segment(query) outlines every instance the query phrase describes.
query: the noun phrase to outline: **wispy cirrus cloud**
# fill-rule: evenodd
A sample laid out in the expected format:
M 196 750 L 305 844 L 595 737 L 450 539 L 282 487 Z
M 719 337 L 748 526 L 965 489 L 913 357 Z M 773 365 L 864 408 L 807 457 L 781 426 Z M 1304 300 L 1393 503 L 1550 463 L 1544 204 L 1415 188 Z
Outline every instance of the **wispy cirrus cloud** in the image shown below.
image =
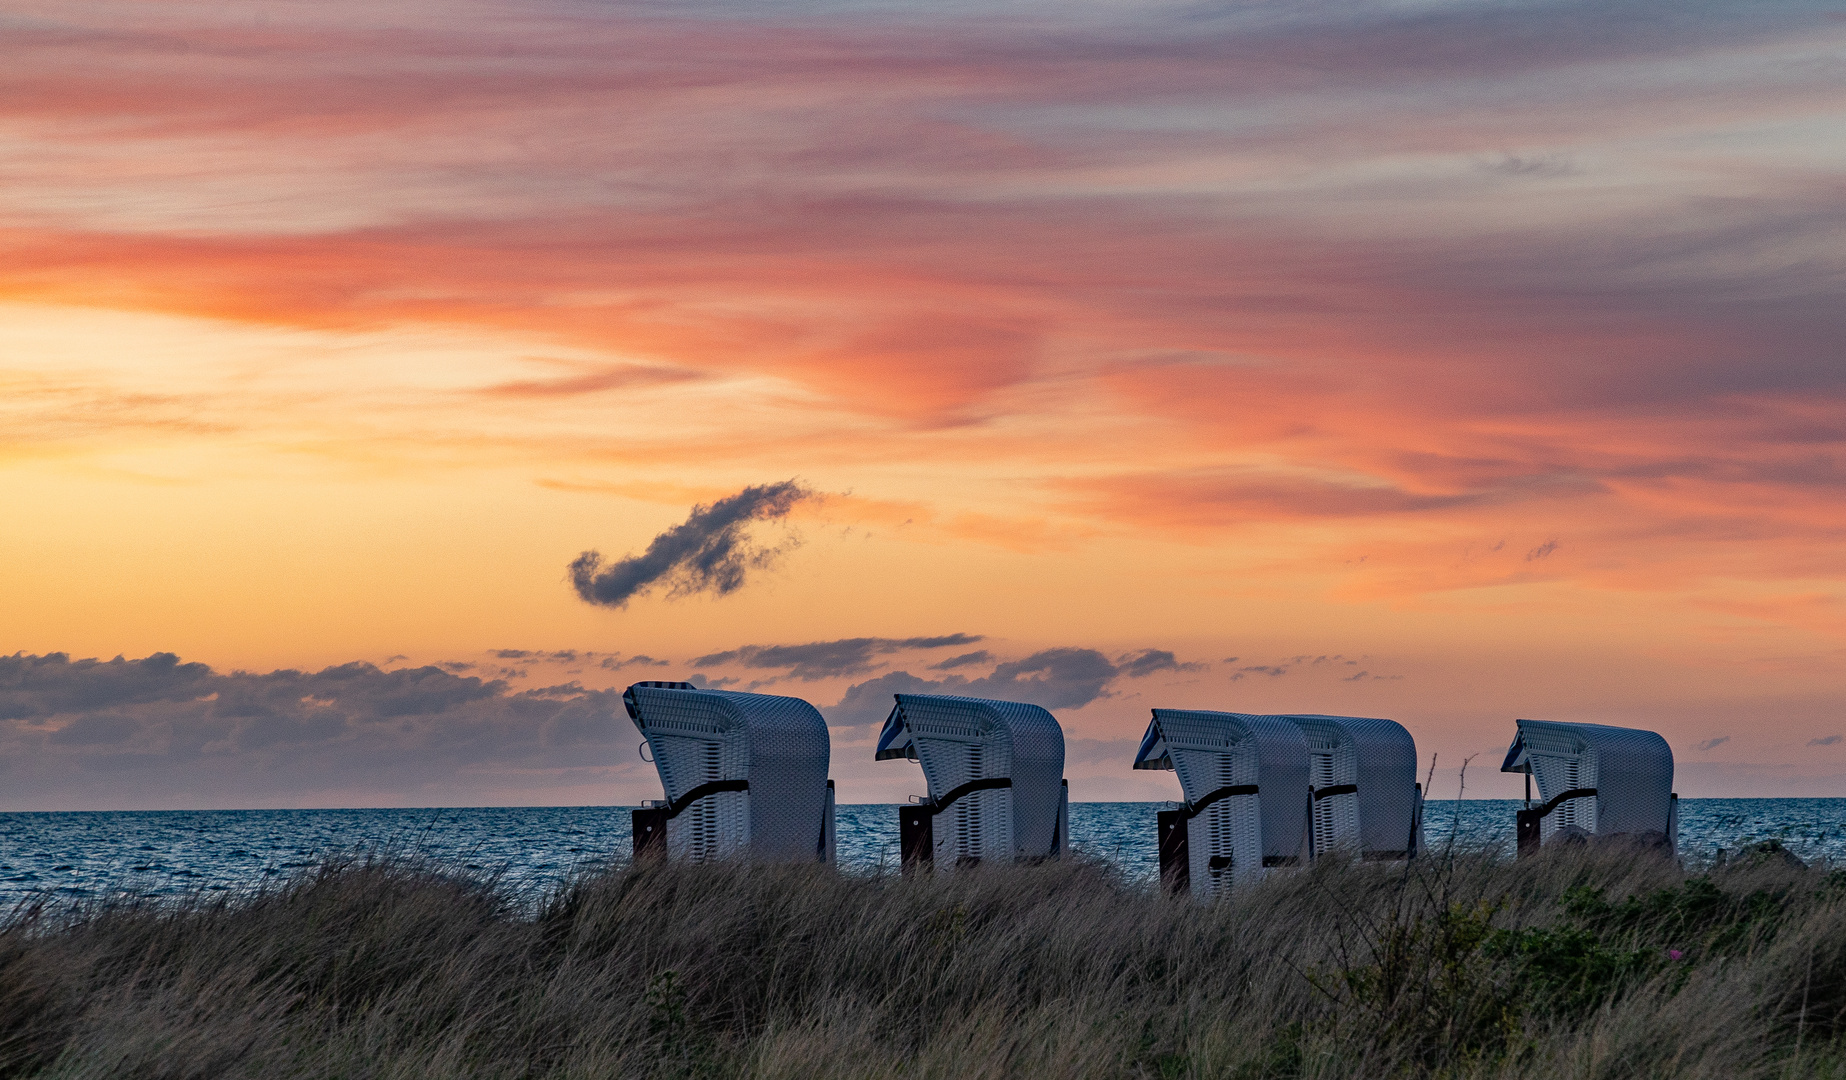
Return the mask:
M 483 388 L 479 392 L 486 395 L 508 398 L 546 398 L 599 393 L 645 386 L 658 386 L 697 380 L 704 377 L 702 373 L 681 368 L 641 365 L 619 365 L 541 379 L 526 379 L 499 383 Z

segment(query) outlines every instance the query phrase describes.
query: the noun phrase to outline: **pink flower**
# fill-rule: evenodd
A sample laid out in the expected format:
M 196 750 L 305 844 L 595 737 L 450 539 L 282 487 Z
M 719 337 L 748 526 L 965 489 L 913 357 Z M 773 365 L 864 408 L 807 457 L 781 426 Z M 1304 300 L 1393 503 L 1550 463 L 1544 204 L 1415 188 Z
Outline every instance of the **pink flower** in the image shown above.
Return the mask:
M 1677 961 L 1683 959 L 1684 953 L 1678 949 L 1668 949 L 1667 954 L 1670 959 Z

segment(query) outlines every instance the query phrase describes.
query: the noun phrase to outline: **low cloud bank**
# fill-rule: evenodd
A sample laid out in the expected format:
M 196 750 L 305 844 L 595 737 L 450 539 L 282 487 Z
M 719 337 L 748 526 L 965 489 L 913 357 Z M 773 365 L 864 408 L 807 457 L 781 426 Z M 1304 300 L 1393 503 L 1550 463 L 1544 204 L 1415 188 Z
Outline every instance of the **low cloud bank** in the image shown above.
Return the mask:
M 310 804 L 325 798 L 349 802 L 357 792 L 374 801 L 413 803 L 451 800 L 513 778 L 526 788 L 589 781 L 630 761 L 631 732 L 616 691 L 594 691 L 572 683 L 519 692 L 500 681 L 462 675 L 434 666 L 386 671 L 364 662 L 311 671 L 219 672 L 168 653 L 106 661 L 24 653 L 0 657 L 0 801 L 9 806 L 115 807 Z
M 623 802 L 654 790 L 653 770 L 638 760 L 618 689 L 597 690 L 573 681 L 527 689 L 482 672 L 498 661 L 653 669 L 662 662 L 643 655 L 583 651 L 497 649 L 487 665 L 460 662 L 390 669 L 359 661 L 311 671 L 225 672 L 163 652 L 138 659 L 73 659 L 65 653 L 0 655 L 0 809 L 107 809 L 354 805 L 478 805 L 505 801 Z M 1075 709 L 1112 694 L 1123 681 L 1201 668 L 1164 650 L 1146 649 L 1113 656 L 1082 647 L 1050 648 L 1010 661 L 967 646 L 983 641 L 980 635 L 953 633 L 905 638 L 862 637 L 801 644 L 745 646 L 697 658 L 696 664 L 732 666 L 732 672 L 686 673 L 698 685 L 743 688 L 735 668 L 777 671 L 777 678 L 813 680 L 865 672 L 902 653 L 922 661 L 947 656 L 924 670 L 937 679 L 894 670 L 851 684 L 837 704 L 822 710 L 836 727 L 879 723 L 889 711 L 893 692 L 944 693 L 1032 702 L 1054 709 Z

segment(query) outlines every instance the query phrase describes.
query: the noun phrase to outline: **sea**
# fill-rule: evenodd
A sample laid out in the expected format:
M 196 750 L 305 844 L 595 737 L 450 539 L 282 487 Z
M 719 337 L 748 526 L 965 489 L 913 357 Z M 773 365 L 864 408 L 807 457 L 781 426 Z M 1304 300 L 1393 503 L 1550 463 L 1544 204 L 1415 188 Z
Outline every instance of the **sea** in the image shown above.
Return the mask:
M 623 859 L 631 844 L 630 807 L 485 807 L 479 808 L 256 810 L 0 813 L 0 913 L 44 900 L 90 900 L 117 895 L 156 898 L 260 889 L 336 858 L 411 857 L 436 863 L 453 873 L 487 877 L 532 902 L 571 879 Z M 1680 802 L 1680 852 L 1693 865 L 1754 842 L 1775 838 L 1811 865 L 1846 864 L 1846 799 L 1687 799 Z M 1131 878 L 1150 879 L 1157 873 L 1155 814 L 1174 804 L 1155 802 L 1097 802 L 1070 805 L 1071 847 L 1113 864 Z M 898 858 L 898 806 L 857 803 L 836 808 L 837 862 L 848 873 L 876 873 L 896 869 Z M 1432 848 L 1446 844 L 1512 846 L 1516 800 L 1431 801 L 1425 805 L 1426 841 Z

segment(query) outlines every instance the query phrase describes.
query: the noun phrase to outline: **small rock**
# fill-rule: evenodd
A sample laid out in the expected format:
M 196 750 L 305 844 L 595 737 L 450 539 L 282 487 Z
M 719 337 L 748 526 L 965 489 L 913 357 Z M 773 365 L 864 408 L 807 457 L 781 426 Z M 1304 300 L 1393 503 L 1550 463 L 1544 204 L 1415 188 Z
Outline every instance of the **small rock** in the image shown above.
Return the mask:
M 1779 859 L 1787 865 L 1795 868 L 1806 869 L 1806 864 L 1777 839 L 1769 839 L 1747 846 L 1740 851 L 1738 856 L 1753 862 L 1759 862 Z

